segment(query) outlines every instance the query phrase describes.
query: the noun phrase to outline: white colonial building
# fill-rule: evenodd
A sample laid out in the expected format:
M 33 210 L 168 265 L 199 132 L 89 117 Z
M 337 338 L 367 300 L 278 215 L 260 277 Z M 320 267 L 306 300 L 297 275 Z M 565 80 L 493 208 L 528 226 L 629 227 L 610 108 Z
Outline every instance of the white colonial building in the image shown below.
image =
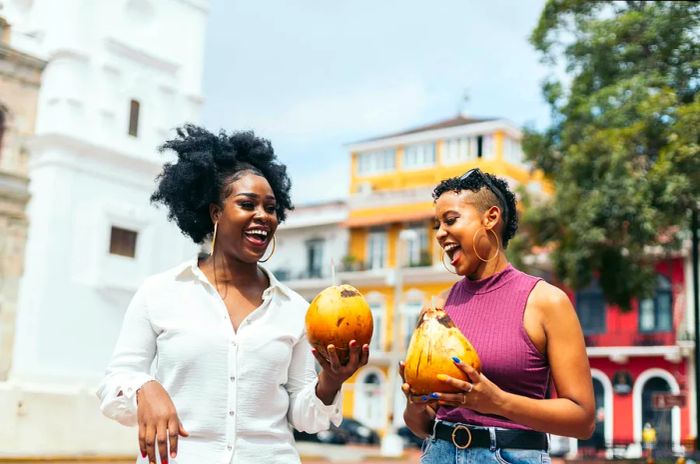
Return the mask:
M 29 226 L 24 275 L 20 287 L 15 338 L 8 381 L 0 384 L 0 455 L 136 454 L 135 430 L 125 428 L 100 416 L 95 390 L 110 357 L 126 307 L 138 285 L 148 275 L 163 270 L 196 253 L 197 248 L 166 220 L 166 213 L 148 202 L 164 159 L 155 149 L 183 122 L 198 122 L 200 117 L 204 40 L 209 0 L 3 0 L 3 15 L 12 26 L 11 45 L 47 61 L 39 97 L 36 135 L 30 145 L 30 200 L 27 211 Z
M 275 251 L 265 266 L 273 272 L 277 278 L 283 281 L 309 301 L 319 292 L 332 284 L 332 262 L 336 267 L 337 273 L 341 272 L 348 245 L 348 231 L 344 224 L 348 217 L 348 206 L 343 200 L 317 204 L 297 206 L 295 210 L 289 212 L 287 220 L 280 225 L 275 235 L 276 243 Z M 341 283 L 339 277 L 336 283 Z

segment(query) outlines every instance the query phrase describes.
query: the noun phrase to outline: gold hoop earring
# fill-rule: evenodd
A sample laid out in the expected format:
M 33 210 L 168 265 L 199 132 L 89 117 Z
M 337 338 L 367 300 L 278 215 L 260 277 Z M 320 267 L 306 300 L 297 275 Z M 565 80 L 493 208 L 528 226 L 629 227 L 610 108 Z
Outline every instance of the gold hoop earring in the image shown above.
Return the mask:
M 211 245 L 210 256 L 213 256 L 215 247 L 216 236 L 217 234 L 218 222 L 217 220 L 214 224 L 214 229 L 212 237 Z
M 275 237 L 273 234 L 272 239 L 272 251 L 269 256 L 265 259 L 264 260 L 262 259 L 257 262 L 262 263 L 269 261 L 268 260 L 271 258 L 275 251 L 276 243 Z
M 497 234 L 493 229 L 488 229 L 484 227 L 481 228 L 487 231 L 487 233 L 490 232 L 494 235 L 497 245 L 496 249 L 496 253 L 491 257 L 487 259 L 482 258 L 477 252 L 475 244 L 475 240 L 476 236 L 480 229 L 476 230 L 472 240 L 472 245 L 475 256 L 480 260 L 484 262 L 488 262 L 496 258 L 500 252 L 500 241 Z
M 456 275 L 457 275 L 457 272 L 455 271 L 450 270 L 446 264 L 445 265 L 444 258 L 445 254 L 444 249 L 441 248 L 441 262 L 443 266 L 447 271 Z

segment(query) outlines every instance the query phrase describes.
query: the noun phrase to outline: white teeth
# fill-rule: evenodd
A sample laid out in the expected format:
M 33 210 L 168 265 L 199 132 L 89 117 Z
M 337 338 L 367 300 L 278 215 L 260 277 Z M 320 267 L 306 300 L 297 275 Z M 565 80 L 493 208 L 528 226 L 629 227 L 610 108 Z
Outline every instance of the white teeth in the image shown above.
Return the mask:
M 250 230 L 245 233 L 259 235 L 264 238 L 267 237 L 268 233 L 268 232 L 264 230 L 254 229 L 255 230 Z
M 446 253 L 448 253 L 452 251 L 457 248 L 459 248 L 459 244 L 450 244 L 443 248 Z

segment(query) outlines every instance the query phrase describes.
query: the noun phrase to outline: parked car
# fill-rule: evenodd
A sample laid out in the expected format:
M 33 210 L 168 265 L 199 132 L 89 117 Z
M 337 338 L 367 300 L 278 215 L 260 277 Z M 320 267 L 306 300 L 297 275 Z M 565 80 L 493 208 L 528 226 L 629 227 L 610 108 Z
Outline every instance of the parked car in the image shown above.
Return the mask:
M 380 444 L 380 439 L 378 433 L 355 419 L 344 417 L 339 427 L 332 424 L 329 430 L 311 434 L 294 430 L 294 438 L 298 441 L 308 441 L 332 444 L 358 443 L 363 444 Z
M 332 426 L 329 430 L 316 433 L 301 432 L 295 429 L 293 430 L 293 434 L 296 441 L 305 441 L 332 444 L 344 444 L 348 442 L 347 433 Z
M 405 447 L 410 447 L 421 448 L 424 440 L 418 437 L 406 426 L 403 426 L 398 429 L 398 434 L 403 440 Z
M 366 444 L 380 444 L 380 438 L 378 433 L 372 429 L 358 421 L 352 418 L 344 417 L 340 425 L 340 430 L 345 431 L 348 435 L 348 442 Z

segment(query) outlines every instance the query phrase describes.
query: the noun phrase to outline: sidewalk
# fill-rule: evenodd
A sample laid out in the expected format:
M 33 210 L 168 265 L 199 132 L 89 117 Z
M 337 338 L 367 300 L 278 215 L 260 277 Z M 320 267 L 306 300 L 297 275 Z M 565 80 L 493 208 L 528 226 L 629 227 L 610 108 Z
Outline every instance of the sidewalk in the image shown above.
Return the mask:
M 297 442 L 297 449 L 301 455 L 303 464 L 355 463 L 390 464 L 402 463 L 411 464 L 419 464 L 420 451 L 414 448 L 404 449 L 404 455 L 399 457 L 381 457 L 380 448 L 376 446 L 358 445 L 334 445 L 309 442 Z

